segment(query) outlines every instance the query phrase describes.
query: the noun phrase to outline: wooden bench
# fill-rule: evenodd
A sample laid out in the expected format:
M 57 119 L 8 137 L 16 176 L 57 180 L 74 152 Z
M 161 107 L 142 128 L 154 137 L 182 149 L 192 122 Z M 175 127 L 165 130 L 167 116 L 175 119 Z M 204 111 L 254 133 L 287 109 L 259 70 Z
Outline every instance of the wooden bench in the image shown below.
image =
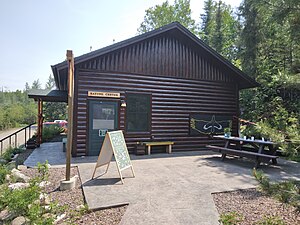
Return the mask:
M 147 146 L 147 154 L 150 155 L 151 153 L 151 147 L 154 146 L 166 146 L 166 152 L 170 154 L 172 151 L 172 146 L 174 143 L 175 142 L 168 141 L 164 141 L 158 142 L 158 141 L 156 142 L 141 142 L 141 144 Z
M 257 168 L 260 164 L 262 162 L 269 162 L 271 159 L 273 164 L 277 164 L 277 160 L 278 156 L 270 155 L 259 153 L 247 151 L 233 149 L 217 146 L 210 145 L 206 145 L 206 147 L 211 149 L 216 152 L 222 153 L 222 161 L 225 159 L 227 154 L 230 155 L 244 157 L 255 159 L 255 166 L 253 167 Z

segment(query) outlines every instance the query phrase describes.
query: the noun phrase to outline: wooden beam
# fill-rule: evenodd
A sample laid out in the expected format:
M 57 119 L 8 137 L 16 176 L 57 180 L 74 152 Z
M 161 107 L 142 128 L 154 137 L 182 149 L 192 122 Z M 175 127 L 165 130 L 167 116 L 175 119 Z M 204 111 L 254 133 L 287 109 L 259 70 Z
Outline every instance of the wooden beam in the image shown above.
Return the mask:
M 37 134 L 36 143 L 37 141 L 37 146 L 41 146 L 40 145 L 42 142 L 42 138 L 43 122 L 43 101 L 40 99 L 38 99 L 38 121 Z
M 72 50 L 67 50 L 66 57 L 67 57 L 68 67 L 68 129 L 67 136 L 68 140 L 67 141 L 66 160 L 66 181 L 69 181 L 70 179 L 71 156 L 71 155 L 73 143 L 73 109 L 74 97 L 73 99 L 74 91 L 74 59 L 73 55 Z

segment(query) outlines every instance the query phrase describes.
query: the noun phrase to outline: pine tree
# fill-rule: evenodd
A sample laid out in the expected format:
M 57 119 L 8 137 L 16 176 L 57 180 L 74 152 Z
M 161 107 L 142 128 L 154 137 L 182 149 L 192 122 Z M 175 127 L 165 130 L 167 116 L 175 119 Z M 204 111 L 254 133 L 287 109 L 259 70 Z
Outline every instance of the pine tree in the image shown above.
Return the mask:
M 138 33 L 144 33 L 155 29 L 168 24 L 175 21 L 180 23 L 187 28 L 193 33 L 196 33 L 196 28 L 195 21 L 191 17 L 190 0 L 175 0 L 174 4 L 170 5 L 168 1 L 163 2 L 161 5 L 157 5 L 146 10 L 146 14 L 143 21 L 138 29 Z

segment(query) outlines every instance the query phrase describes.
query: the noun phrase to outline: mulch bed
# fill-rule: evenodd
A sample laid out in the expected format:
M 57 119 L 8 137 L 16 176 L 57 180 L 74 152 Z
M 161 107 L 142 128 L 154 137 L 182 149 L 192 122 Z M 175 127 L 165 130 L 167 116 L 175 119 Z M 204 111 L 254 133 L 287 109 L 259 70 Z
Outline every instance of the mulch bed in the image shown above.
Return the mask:
M 265 217 L 276 217 L 284 221 L 285 224 L 289 225 L 293 225 L 300 224 L 300 214 L 296 212 L 294 207 L 282 203 L 275 199 L 265 195 L 259 192 L 255 189 L 247 189 L 243 190 L 239 190 L 229 192 L 215 193 L 212 195 L 215 203 L 220 214 L 231 212 L 236 212 L 243 217 L 243 221 L 237 224 L 246 225 L 251 225 L 258 224 Z

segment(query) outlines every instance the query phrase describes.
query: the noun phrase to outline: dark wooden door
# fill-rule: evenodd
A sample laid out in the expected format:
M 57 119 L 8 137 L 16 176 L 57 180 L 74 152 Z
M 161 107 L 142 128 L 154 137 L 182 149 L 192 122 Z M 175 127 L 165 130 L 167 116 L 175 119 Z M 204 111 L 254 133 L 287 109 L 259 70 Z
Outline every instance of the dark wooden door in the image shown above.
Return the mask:
M 92 156 L 99 155 L 99 154 L 106 132 L 116 130 L 118 129 L 118 101 L 103 101 L 89 100 L 89 134 L 88 141 L 89 139 L 88 151 L 88 155 Z

